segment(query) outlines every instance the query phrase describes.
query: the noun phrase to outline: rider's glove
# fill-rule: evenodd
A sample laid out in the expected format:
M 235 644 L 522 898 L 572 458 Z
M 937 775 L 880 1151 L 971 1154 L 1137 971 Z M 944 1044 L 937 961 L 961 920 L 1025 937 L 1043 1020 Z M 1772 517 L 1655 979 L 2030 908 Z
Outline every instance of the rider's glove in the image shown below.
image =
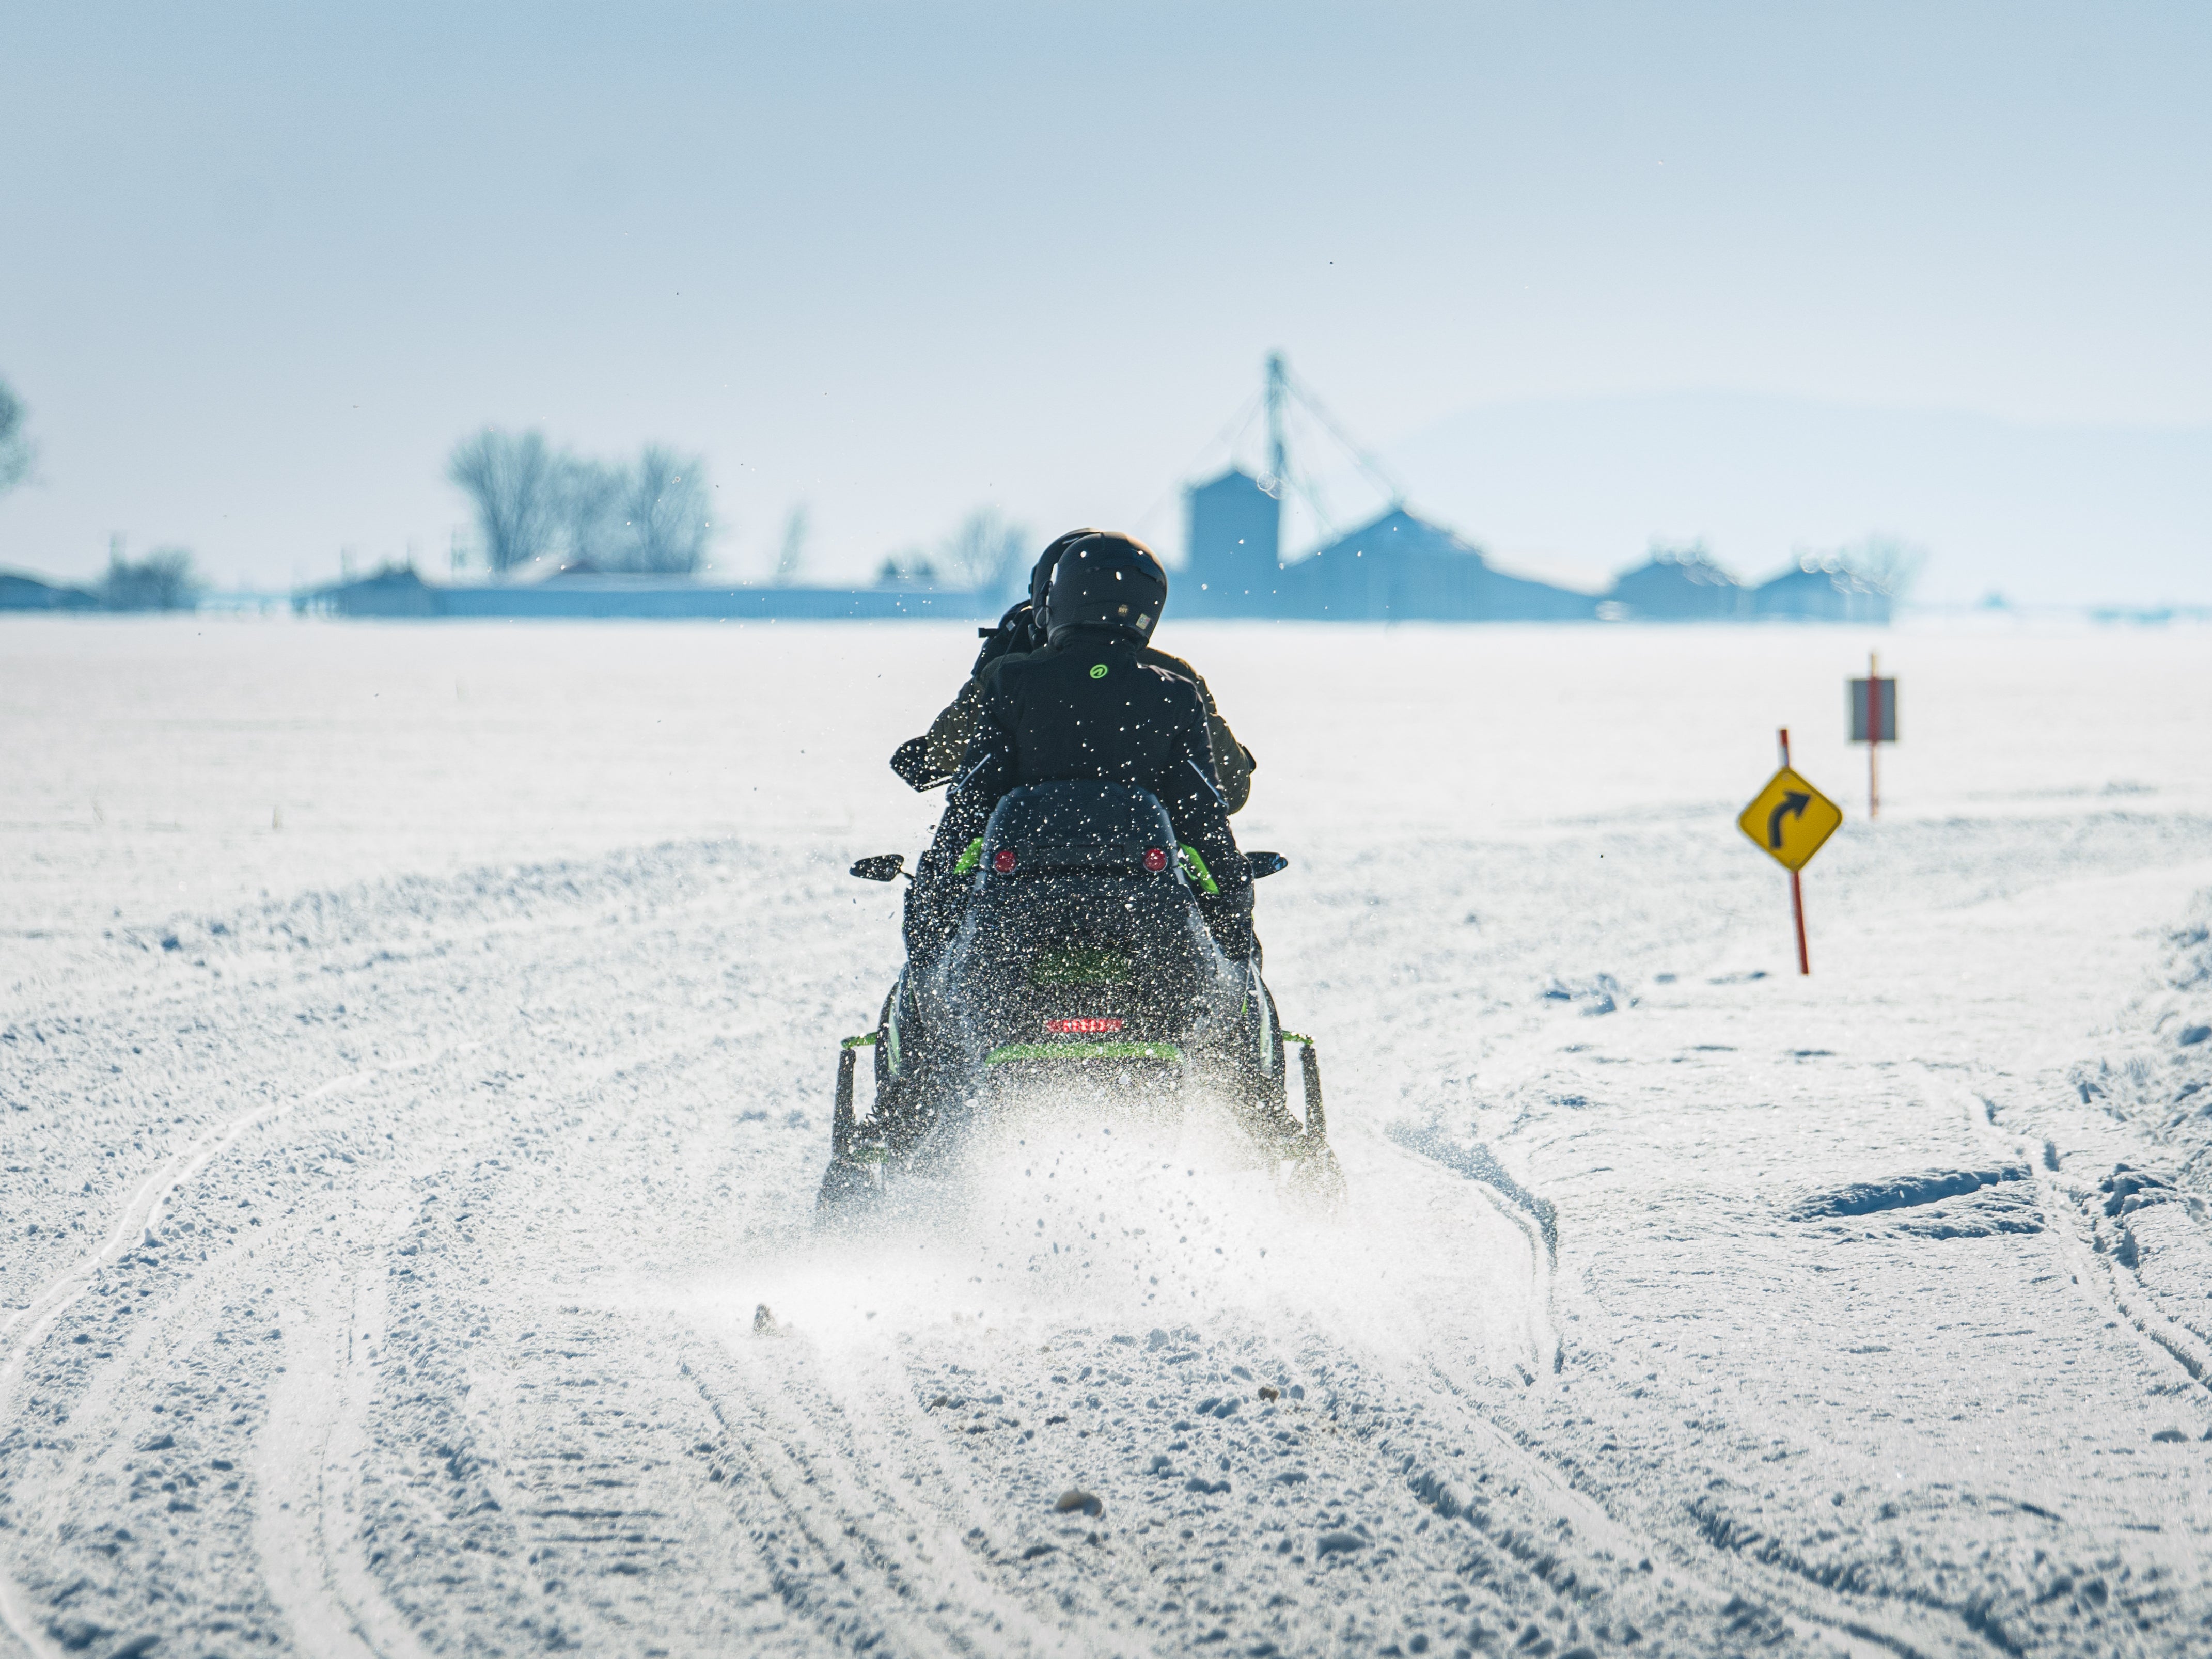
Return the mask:
M 932 765 L 929 757 L 929 738 L 925 735 L 909 739 L 899 746 L 891 757 L 890 763 L 895 773 L 913 789 L 922 793 L 950 782 L 952 775 Z

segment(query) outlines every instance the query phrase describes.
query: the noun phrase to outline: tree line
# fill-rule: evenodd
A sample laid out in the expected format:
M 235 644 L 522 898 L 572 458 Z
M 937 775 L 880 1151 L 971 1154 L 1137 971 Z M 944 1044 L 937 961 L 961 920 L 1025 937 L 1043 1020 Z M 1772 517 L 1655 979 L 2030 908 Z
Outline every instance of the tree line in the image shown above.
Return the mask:
M 62 608 L 82 608 L 88 603 L 107 610 L 128 611 L 169 611 L 190 608 L 204 585 L 195 570 L 191 553 L 180 548 L 161 549 L 135 562 L 124 555 L 119 537 L 112 547 L 108 568 L 100 580 L 82 588 L 46 586 L 48 596 L 60 595 Z M 27 412 L 21 398 L 4 380 L 0 380 L 0 495 L 28 481 L 37 460 L 37 451 L 27 431 Z
M 703 459 L 656 445 L 647 446 L 634 461 L 607 461 L 551 447 L 539 431 L 511 433 L 488 427 L 458 444 L 448 462 L 447 477 L 471 500 L 486 563 L 498 574 L 543 560 L 600 571 L 691 574 L 702 569 L 714 528 Z
M 909 584 L 986 592 L 1024 586 L 1028 566 L 1035 552 L 1028 528 L 1008 521 L 996 508 L 987 507 L 972 511 L 932 549 L 914 548 L 887 556 L 876 574 L 879 586 Z
M 611 463 L 551 447 L 538 430 L 513 433 L 488 426 L 456 446 L 447 474 L 471 501 L 486 564 L 498 574 L 543 561 L 566 569 L 685 575 L 702 571 L 715 528 L 703 459 L 648 445 L 633 463 Z M 988 507 L 969 514 L 932 549 L 910 548 L 888 556 L 878 574 L 878 582 L 990 590 L 1014 580 L 1028 558 L 1028 532 Z M 808 521 L 803 507 L 792 514 L 775 564 L 775 580 L 789 584 L 800 576 Z
M 471 501 L 485 564 L 498 575 L 544 562 L 565 568 L 682 576 L 701 573 L 717 527 L 703 459 L 650 444 L 630 460 L 608 460 L 552 447 L 539 430 L 512 432 L 488 426 L 458 443 L 448 458 L 447 476 Z M 1018 586 L 1030 554 L 1028 532 L 992 507 L 975 510 L 932 545 L 908 547 L 886 558 L 878 574 L 879 582 L 986 591 Z M 136 560 L 125 556 L 118 537 L 101 580 L 62 591 L 74 607 L 89 603 L 116 610 L 189 609 L 206 586 L 188 550 L 167 546 Z M 28 480 L 36 460 L 22 401 L 0 380 L 0 495 Z M 782 584 L 799 580 L 807 538 L 807 514 L 803 506 L 792 513 L 775 563 L 775 580 Z

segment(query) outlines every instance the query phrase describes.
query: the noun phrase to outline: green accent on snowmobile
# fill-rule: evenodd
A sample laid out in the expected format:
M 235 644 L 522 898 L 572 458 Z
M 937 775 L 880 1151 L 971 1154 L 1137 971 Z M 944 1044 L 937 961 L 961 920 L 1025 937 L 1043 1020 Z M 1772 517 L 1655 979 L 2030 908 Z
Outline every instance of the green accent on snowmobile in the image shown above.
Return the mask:
M 980 864 L 984 840 L 978 836 L 969 843 L 956 862 L 955 874 L 966 874 L 975 870 Z
M 1189 845 L 1182 845 L 1179 849 L 1188 876 L 1201 892 L 1211 895 L 1221 890 L 1199 852 Z
M 1311 1046 L 1314 1042 L 1314 1039 L 1309 1036 L 1285 1030 L 1279 1034 L 1285 1043 Z
M 1141 1059 L 1182 1063 L 1183 1051 L 1174 1044 L 1154 1042 L 1115 1042 L 1102 1043 L 1055 1042 L 1004 1045 L 987 1055 L 985 1064 L 994 1066 L 1013 1061 L 1047 1060 L 1103 1060 Z
M 1132 962 L 1127 951 L 1111 948 L 1071 947 L 1046 948 L 1033 960 L 1027 981 L 1032 986 L 1119 983 L 1131 976 Z
M 844 1050 L 875 1045 L 879 1040 L 879 1033 L 870 1032 L 866 1034 L 848 1037 L 842 1041 L 840 1047 Z

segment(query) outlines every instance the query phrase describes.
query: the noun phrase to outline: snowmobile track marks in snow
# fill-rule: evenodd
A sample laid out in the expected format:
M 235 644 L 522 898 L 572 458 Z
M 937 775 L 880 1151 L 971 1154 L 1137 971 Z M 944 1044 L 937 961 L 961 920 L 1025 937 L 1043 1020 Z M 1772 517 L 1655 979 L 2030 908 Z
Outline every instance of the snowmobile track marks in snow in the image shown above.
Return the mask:
M 2059 1173 L 2049 1170 L 2033 1151 L 2002 1133 L 1991 1121 L 1991 1092 L 1960 1085 L 1940 1083 L 1930 1077 L 1929 1089 L 1948 1091 L 1966 1121 L 1969 1134 L 2024 1156 L 2023 1175 L 2032 1178 L 2046 1216 L 2068 1219 L 2051 1230 L 2060 1240 L 2075 1284 L 2096 1296 L 2162 1360 L 2179 1366 L 2203 1395 L 2212 1395 L 2212 1347 L 2176 1319 L 2157 1309 L 2154 1297 L 2118 1259 L 2114 1251 L 2094 1247 L 2089 1241 L 2098 1237 L 2096 1218 L 2087 1214 L 2088 1200 L 2068 1188 Z
M 1555 1206 L 1540 1195 L 1530 1192 L 1511 1176 L 1488 1148 L 1479 1142 L 1469 1147 L 1462 1147 L 1433 1129 L 1418 1130 L 1402 1123 L 1393 1123 L 1387 1131 L 1391 1140 L 1407 1150 L 1444 1166 L 1490 1189 L 1530 1217 L 1538 1229 L 1547 1256 L 1555 1265 L 1559 1243 Z
M 3 1411 L 25 1353 L 88 1287 L 98 1271 L 120 1259 L 157 1227 L 162 1207 L 180 1187 L 195 1177 L 249 1130 L 310 1102 L 352 1089 L 394 1067 L 371 1067 L 331 1080 L 305 1092 L 264 1103 L 236 1115 L 204 1134 L 144 1180 L 125 1201 L 106 1243 L 91 1256 L 79 1259 L 0 1323 L 0 1340 L 9 1357 L 0 1365 L 0 1411 Z
M 0 1327 L 0 1435 L 3 1437 L 13 1413 L 15 1395 L 28 1358 L 75 1304 L 92 1288 L 101 1273 L 155 1237 L 163 1210 L 175 1194 L 251 1131 L 310 1103 L 349 1091 L 401 1067 L 373 1066 L 332 1079 L 312 1089 L 258 1103 L 207 1131 L 141 1182 L 123 1205 L 105 1243 L 89 1256 L 81 1257 L 47 1283 Z M 23 1604 L 14 1579 L 0 1560 L 0 1622 L 33 1654 L 62 1653 Z M 154 1328 L 134 1339 L 142 1345 L 153 1340 Z
M 1844 1652 L 1852 1642 L 1874 1644 L 1905 1659 L 1936 1659 L 1938 1655 L 1984 1653 L 1983 1644 L 1963 1627 L 1892 1607 L 1866 1609 L 1820 1586 L 1741 1556 L 1700 1531 L 1696 1540 L 1710 1550 L 1694 1552 L 1682 1541 L 1642 1531 L 1614 1516 L 1596 1498 L 1580 1490 L 1572 1477 L 1498 1421 L 1469 1392 L 1466 1380 L 1439 1363 L 1431 1370 L 1467 1431 L 1488 1445 L 1499 1460 L 1520 1474 L 1545 1508 L 1583 1540 L 1577 1549 L 1615 1577 L 1617 1593 L 1637 1596 L 1639 1574 L 1621 1571 L 1625 1563 L 1668 1560 L 1686 1599 L 1702 1600 L 1707 1611 L 1733 1618 L 1778 1607 L 1787 1618 L 1811 1628 L 1800 1635 Z M 1505 1539 L 1503 1546 L 1525 1560 L 1536 1553 L 1523 1540 Z M 1654 1605 L 1643 1615 L 1655 1626 L 1664 1621 L 1664 1611 Z M 1656 1601 L 1656 1592 L 1645 1577 L 1641 1594 Z
M 793 1373 L 811 1370 L 805 1355 L 746 1355 L 739 1336 L 714 1353 L 694 1347 L 685 1359 L 686 1373 L 813 1557 L 811 1573 L 787 1559 L 790 1543 L 772 1529 L 759 1535 L 786 1605 L 835 1638 L 863 1649 L 887 1638 L 896 1652 L 965 1659 L 1012 1651 L 1057 1652 L 1072 1645 L 1060 1632 L 1046 1631 L 972 1570 L 970 1553 L 944 1516 L 930 1514 L 890 1481 L 871 1474 L 902 1443 L 885 1434 L 863 1434 L 852 1419 L 872 1416 L 859 1389 L 849 1392 L 850 1407 L 824 1396 L 826 1409 L 802 1406 Z M 908 1561 L 935 1570 L 927 1574 L 907 1571 Z M 823 1586 L 830 1583 L 843 1592 L 825 1600 Z M 891 1534 L 906 1530 L 905 1547 Z
M 388 1284 L 385 1256 L 418 1206 L 408 1197 L 387 1211 L 365 1267 L 326 1276 L 306 1300 L 313 1311 L 291 1319 L 285 1376 L 270 1392 L 267 1419 L 255 1443 L 256 1468 L 266 1500 L 255 1511 L 253 1533 L 267 1592 L 289 1623 L 301 1651 L 329 1659 L 428 1659 L 428 1650 L 384 1595 L 362 1554 L 358 1481 L 368 1451 L 370 1406 L 375 1379 L 372 1353 L 382 1345 Z
M 1669 1560 L 1680 1584 L 1721 1625 L 1766 1619 L 1771 1607 L 1806 1628 L 1800 1636 L 1832 1650 L 1848 1651 L 1853 1643 L 1875 1644 L 1906 1659 L 1986 1653 L 1982 1636 L 1946 1609 L 1911 1607 L 1892 1601 L 1868 1607 L 1791 1569 L 1747 1557 L 1704 1525 L 1678 1532 L 1643 1533 L 1615 1518 L 1603 1504 L 1480 1402 L 1482 1385 L 1441 1360 L 1431 1360 L 1429 1370 L 1468 1433 L 1483 1441 L 1521 1475 L 1561 1524 L 1584 1535 L 1583 1551 L 1604 1564 L 1642 1559 Z M 1394 1125 L 1389 1137 L 1400 1148 L 1467 1176 L 1503 1219 L 1522 1232 L 1529 1241 L 1529 1326 L 1533 1351 L 1541 1356 L 1535 1373 L 1522 1370 L 1523 1386 L 1536 1389 L 1564 1369 L 1565 1346 L 1558 1332 L 1553 1273 L 1558 1237 L 1553 1206 L 1513 1180 L 1485 1148 L 1470 1154 L 1433 1132 L 1425 1134 Z M 1984 1183 L 1977 1175 L 1960 1182 L 1935 1182 L 1902 1201 L 1926 1205 L 1949 1194 L 1940 1185 L 1971 1193 Z M 1506 1530 L 1500 1542 L 1526 1565 L 1545 1561 L 1553 1552 Z M 1616 1590 L 1634 1599 L 1638 1581 L 1632 1576 L 1616 1580 Z M 1444 1477 L 1429 1469 L 1415 1476 L 1434 1486 Z M 1656 1626 L 1666 1616 L 1653 1607 L 1642 1616 Z M 1879 1198 L 1903 1183 L 1874 1183 Z

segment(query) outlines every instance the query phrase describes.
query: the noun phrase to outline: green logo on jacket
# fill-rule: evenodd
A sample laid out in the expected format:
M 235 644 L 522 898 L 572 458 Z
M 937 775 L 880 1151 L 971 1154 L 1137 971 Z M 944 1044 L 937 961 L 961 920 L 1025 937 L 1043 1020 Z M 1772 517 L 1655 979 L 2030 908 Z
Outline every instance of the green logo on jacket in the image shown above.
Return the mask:
M 1107 665 L 1099 664 L 1093 666 L 1090 671 L 1090 678 L 1095 680 L 1103 678 L 1108 675 L 1109 668 Z

